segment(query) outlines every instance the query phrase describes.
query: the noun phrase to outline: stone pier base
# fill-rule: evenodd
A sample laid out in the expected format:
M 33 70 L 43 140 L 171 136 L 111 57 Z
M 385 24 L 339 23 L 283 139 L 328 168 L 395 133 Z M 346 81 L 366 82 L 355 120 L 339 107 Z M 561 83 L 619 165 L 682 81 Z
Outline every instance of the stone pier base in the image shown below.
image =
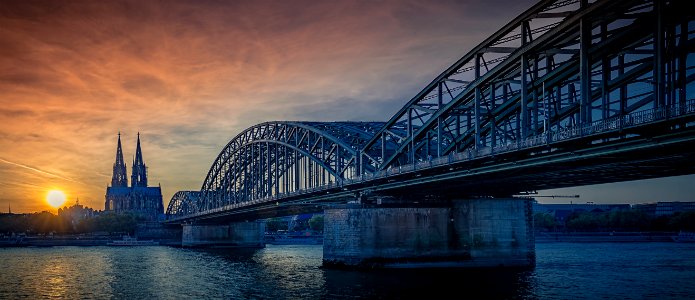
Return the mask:
M 251 247 L 260 248 L 265 247 L 264 238 L 265 226 L 265 222 L 259 221 L 253 222 L 241 222 L 222 225 L 183 224 L 182 239 L 182 246 L 187 247 Z
M 324 233 L 323 266 L 330 267 L 395 268 L 441 267 L 535 267 L 535 248 L 531 199 L 509 198 L 484 198 L 482 199 L 456 200 L 446 207 L 367 207 L 343 206 L 324 210 Z

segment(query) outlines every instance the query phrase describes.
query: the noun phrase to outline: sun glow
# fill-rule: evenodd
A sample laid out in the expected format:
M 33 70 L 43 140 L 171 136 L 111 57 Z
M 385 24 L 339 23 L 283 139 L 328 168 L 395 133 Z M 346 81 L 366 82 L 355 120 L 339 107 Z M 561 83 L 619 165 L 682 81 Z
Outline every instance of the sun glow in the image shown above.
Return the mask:
M 53 207 L 58 208 L 64 204 L 66 200 L 66 196 L 65 196 L 64 192 L 63 192 L 59 190 L 52 190 L 47 193 L 46 198 L 47 203 Z

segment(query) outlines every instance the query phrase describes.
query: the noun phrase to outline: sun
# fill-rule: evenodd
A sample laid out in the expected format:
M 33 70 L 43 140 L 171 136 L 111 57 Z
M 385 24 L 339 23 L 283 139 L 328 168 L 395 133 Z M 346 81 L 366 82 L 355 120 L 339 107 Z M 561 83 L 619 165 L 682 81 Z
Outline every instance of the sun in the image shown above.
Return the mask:
M 64 204 L 66 200 L 66 196 L 65 196 L 64 192 L 63 192 L 59 190 L 52 190 L 47 193 L 46 200 L 48 204 L 55 208 L 58 208 Z

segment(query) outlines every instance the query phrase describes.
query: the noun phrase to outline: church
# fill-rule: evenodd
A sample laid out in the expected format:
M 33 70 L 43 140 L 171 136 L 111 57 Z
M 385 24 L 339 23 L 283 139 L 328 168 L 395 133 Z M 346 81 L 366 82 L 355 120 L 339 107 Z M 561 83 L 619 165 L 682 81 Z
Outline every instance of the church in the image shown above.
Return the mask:
M 111 211 L 117 213 L 130 213 L 144 217 L 149 221 L 154 221 L 160 219 L 164 213 L 161 186 L 155 187 L 148 187 L 147 168 L 144 162 L 140 142 L 140 135 L 138 132 L 136 151 L 132 166 L 131 183 L 129 188 L 126 167 L 123 157 L 120 135 L 119 132 L 116 154 L 116 160 L 113 166 L 113 174 L 111 184 L 106 190 L 105 203 L 105 211 Z

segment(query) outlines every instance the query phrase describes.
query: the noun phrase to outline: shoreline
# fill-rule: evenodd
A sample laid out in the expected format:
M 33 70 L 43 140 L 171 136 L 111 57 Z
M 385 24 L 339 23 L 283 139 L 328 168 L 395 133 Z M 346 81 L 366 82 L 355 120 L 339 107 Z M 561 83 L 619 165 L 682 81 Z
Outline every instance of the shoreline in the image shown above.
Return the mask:
M 551 243 L 560 242 L 583 243 L 612 242 L 620 243 L 631 242 L 660 242 L 677 243 L 672 238 L 678 233 L 668 232 L 574 232 L 570 233 L 550 232 L 535 232 L 534 237 L 535 243 Z M 57 236 L 52 238 L 40 237 L 26 237 L 18 243 L 8 239 L 0 239 L 0 248 L 19 247 L 42 247 L 65 246 L 105 246 L 114 238 L 94 237 L 63 237 Z M 322 237 L 315 236 L 310 238 L 306 238 L 273 240 L 266 240 L 266 244 L 279 245 L 286 245 L 301 244 L 305 245 L 316 244 L 322 244 Z M 163 246 L 181 247 L 181 241 L 173 239 L 153 239 Z
M 111 246 L 106 244 L 119 239 L 89 238 L 63 238 L 59 237 L 49 238 L 42 238 L 28 237 L 18 242 L 7 240 L 0 240 L 0 248 L 29 247 L 43 247 L 66 246 L 82 246 L 86 247 L 93 246 Z M 169 246 L 180 246 L 181 241 L 170 240 L 166 239 L 154 240 L 160 243 L 158 245 Z
M 675 242 L 672 237 L 678 234 L 677 233 L 669 232 L 572 232 L 568 233 L 554 232 L 535 232 L 535 243 L 565 242 L 590 243 L 595 242 Z

